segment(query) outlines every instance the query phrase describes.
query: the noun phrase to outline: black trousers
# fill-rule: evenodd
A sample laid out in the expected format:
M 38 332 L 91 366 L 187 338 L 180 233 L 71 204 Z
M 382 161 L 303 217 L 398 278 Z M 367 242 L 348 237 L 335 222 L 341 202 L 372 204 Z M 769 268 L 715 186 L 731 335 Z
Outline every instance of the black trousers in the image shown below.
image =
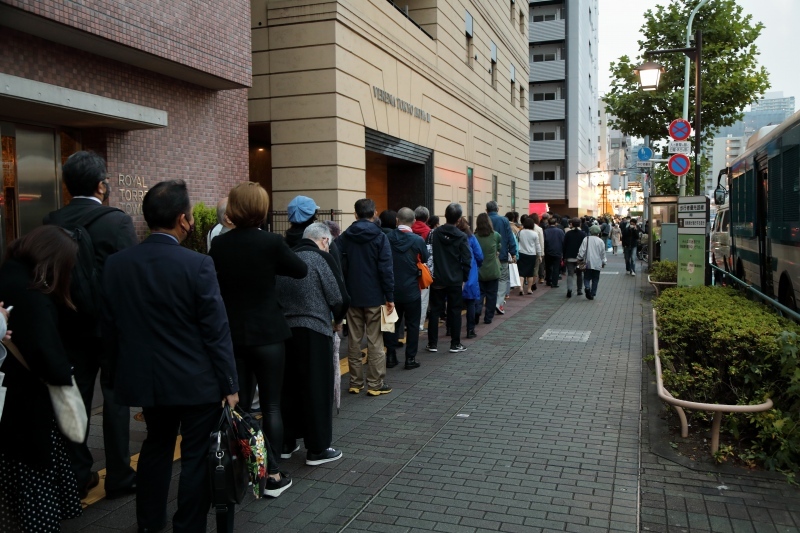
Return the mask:
M 409 357 L 416 357 L 418 351 L 421 315 L 421 298 L 409 303 L 403 303 L 395 302 L 395 308 L 398 314 L 398 321 L 396 325 L 395 331 L 392 335 L 392 346 L 397 346 L 404 326 L 406 330 L 405 356 L 407 361 Z
M 191 406 L 166 406 L 144 407 L 143 413 L 147 428 L 147 436 L 142 446 L 138 466 L 136 509 L 139 528 L 157 530 L 167 525 L 167 503 L 175 444 L 179 429 L 182 437 L 181 448 L 181 469 L 178 493 L 178 507 L 173 519 L 173 531 L 190 533 L 205 532 L 207 517 L 211 502 L 210 480 L 208 476 L 207 456 L 209 447 L 209 435 L 218 425 L 222 411 L 219 403 Z
M 103 436 L 106 465 L 105 491 L 112 491 L 129 487 L 136 479 L 136 474 L 130 465 L 130 450 L 129 446 L 130 426 L 130 408 L 116 403 L 113 389 L 111 388 L 109 367 L 101 339 L 87 338 L 82 342 L 66 348 L 67 354 L 74 369 L 74 376 L 84 402 L 88 417 L 90 414 L 98 371 L 101 376 L 100 383 L 104 401 L 103 406 Z M 80 489 L 84 488 L 90 479 L 94 459 L 85 440 L 80 444 L 67 441 L 67 452 Z
M 234 346 L 234 352 L 240 389 L 240 405 L 243 410 L 249 411 L 252 406 L 255 380 L 259 388 L 259 399 L 262 415 L 262 426 L 266 439 L 278 450 L 284 439 L 284 427 L 281 411 L 281 398 L 283 385 L 285 361 L 285 346 L 283 342 L 259 346 Z
M 545 258 L 547 275 L 546 278 L 547 282 L 552 286 L 557 286 L 559 281 L 561 266 L 560 268 L 561 256 L 550 255 L 546 255 Z
M 332 337 L 320 333 L 307 328 L 292 328 L 292 337 L 286 341 L 286 370 L 284 377 L 282 408 L 284 424 L 284 448 L 294 449 L 297 438 L 303 438 L 306 449 L 313 453 L 318 453 L 330 447 L 332 440 L 332 423 L 334 378 Z
M 461 324 L 462 326 L 461 313 L 463 306 L 462 289 L 461 285 L 438 288 L 431 287 L 430 298 L 431 309 L 429 322 L 428 335 L 428 340 L 429 344 L 438 345 L 438 321 L 440 316 L 444 310 L 446 300 L 448 306 L 446 323 L 450 330 L 451 334 L 451 347 L 460 344 Z

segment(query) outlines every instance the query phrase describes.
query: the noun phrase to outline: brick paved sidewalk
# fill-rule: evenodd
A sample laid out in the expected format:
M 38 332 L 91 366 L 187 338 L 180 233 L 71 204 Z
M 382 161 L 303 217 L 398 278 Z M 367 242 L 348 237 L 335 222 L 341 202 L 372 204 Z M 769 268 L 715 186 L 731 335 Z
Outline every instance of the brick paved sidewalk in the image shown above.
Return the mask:
M 236 513 L 236 531 L 369 531 L 392 532 L 429 531 L 457 532 L 514 531 L 637 531 L 641 525 L 644 531 L 796 531 L 795 493 L 771 482 L 709 477 L 650 452 L 648 419 L 640 440 L 640 398 L 648 399 L 641 361 L 648 332 L 645 276 L 626 277 L 621 256 L 611 257 L 609 266 L 602 272 L 597 298 L 591 302 L 582 297 L 565 298 L 566 286 L 555 289 L 540 287 L 532 297 L 512 297 L 505 314 L 489 326 L 479 325 L 477 339 L 464 342 L 469 351 L 460 354 L 419 352 L 419 370 L 389 369 L 387 380 L 395 391 L 383 397 L 343 394 L 341 413 L 334 417 L 334 446 L 344 451 L 344 460 L 316 467 L 304 465 L 304 450 L 282 464 L 294 479 L 293 487 L 276 500 L 246 500 Z M 81 518 L 65 523 L 65 531 L 135 531 L 135 500 L 129 498 L 92 504 Z M 718 481 L 724 481 L 730 490 L 719 501 Z M 177 478 L 173 482 L 169 512 L 174 512 Z M 639 464 L 643 464 L 641 514 Z M 741 494 L 754 489 L 761 497 Z

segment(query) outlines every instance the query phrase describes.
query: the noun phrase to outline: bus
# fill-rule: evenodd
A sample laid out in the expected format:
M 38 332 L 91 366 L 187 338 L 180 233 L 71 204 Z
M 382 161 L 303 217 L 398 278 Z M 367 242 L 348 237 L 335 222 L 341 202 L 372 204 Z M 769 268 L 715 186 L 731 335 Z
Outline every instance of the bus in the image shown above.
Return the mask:
M 800 111 L 777 126 L 763 128 L 749 140 L 745 152 L 724 171 L 727 175 L 730 192 L 729 206 L 730 257 L 725 266 L 737 277 L 748 283 L 765 295 L 796 311 L 800 288 Z

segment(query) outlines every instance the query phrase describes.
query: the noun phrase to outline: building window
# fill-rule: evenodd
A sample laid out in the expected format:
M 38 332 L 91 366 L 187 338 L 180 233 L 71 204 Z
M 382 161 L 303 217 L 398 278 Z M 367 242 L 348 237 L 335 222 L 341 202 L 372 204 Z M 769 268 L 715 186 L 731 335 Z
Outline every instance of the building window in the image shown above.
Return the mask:
M 533 132 L 533 142 L 552 140 L 556 140 L 556 132 Z
M 497 91 L 497 47 L 494 42 L 490 41 L 490 55 L 491 83 L 493 88 Z
M 548 14 L 546 15 L 534 15 L 533 18 L 533 22 L 540 22 L 557 20 L 555 14 Z
M 532 54 L 532 62 L 537 62 L 556 61 L 556 53 L 548 53 L 546 54 Z
M 467 169 L 467 217 L 471 227 L 473 223 L 474 201 L 474 183 L 473 168 L 469 167 Z
M 522 87 L 520 87 L 519 92 L 519 94 L 520 108 L 524 109 L 525 107 L 525 89 Z
M 554 92 L 547 92 L 543 93 L 534 93 L 533 96 L 533 100 L 535 101 L 556 100 L 556 93 Z
M 512 179 L 511 186 L 511 210 L 515 212 L 516 210 L 516 181 Z
M 525 18 L 524 13 L 521 9 L 519 12 L 519 27 L 520 33 L 524 35 L 525 33 Z
M 556 175 L 555 171 L 533 171 L 533 181 L 556 181 Z
M 511 102 L 512 106 L 516 105 L 516 100 L 517 94 L 516 85 L 514 81 L 511 81 Z
M 498 187 L 498 179 L 496 175 L 492 175 L 492 199 L 493 201 L 497 201 Z
M 466 10 L 465 21 L 466 47 L 467 55 L 467 64 L 472 68 L 474 68 L 475 53 L 474 52 L 473 25 L 473 19 L 470 13 Z

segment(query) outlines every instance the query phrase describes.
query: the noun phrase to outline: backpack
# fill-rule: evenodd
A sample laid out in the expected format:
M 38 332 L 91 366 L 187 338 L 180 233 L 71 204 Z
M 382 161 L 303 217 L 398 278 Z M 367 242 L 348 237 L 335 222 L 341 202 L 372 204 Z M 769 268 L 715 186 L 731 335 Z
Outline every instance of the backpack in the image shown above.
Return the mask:
M 92 240 L 87 228 L 103 216 L 116 211 L 123 212 L 119 209 L 107 207 L 91 209 L 74 224 L 65 224 L 58 221 L 56 217 L 51 217 L 51 223 L 66 229 L 78 246 L 78 252 L 75 265 L 72 272 L 70 290 L 70 295 L 78 313 L 92 319 L 96 329 L 101 313 L 101 299 L 100 278 L 96 264 L 95 251 Z

